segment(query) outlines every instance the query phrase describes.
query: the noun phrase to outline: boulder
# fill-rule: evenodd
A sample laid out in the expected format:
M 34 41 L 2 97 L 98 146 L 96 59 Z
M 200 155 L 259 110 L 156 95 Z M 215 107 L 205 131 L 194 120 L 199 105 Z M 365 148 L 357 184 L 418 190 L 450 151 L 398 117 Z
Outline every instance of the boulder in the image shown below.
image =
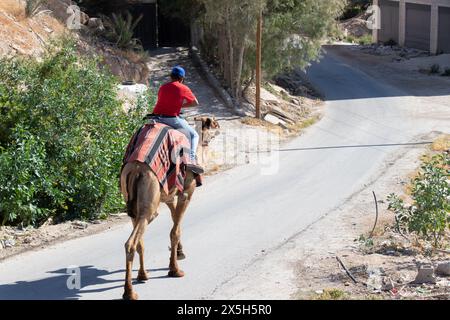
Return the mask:
M 90 19 L 90 17 L 85 13 L 81 11 L 80 12 L 80 23 L 83 25 L 87 25 Z
M 87 26 L 93 31 L 98 31 L 100 32 L 105 30 L 104 24 L 100 18 L 89 18 L 88 23 L 87 21 Z
M 450 276 L 450 261 L 446 261 L 446 262 L 439 263 L 436 269 L 436 274 L 442 275 L 445 276 Z
M 118 88 L 120 91 L 124 91 L 135 96 L 139 96 L 145 93 L 148 88 L 145 84 L 135 84 L 131 85 L 119 85 Z
M 88 228 L 88 223 L 83 221 L 74 221 L 72 224 L 73 228 L 80 229 L 84 229 Z
M 264 118 L 264 120 L 275 125 L 279 125 L 286 126 L 286 122 L 283 120 L 271 114 L 267 114 Z
M 424 264 L 419 267 L 417 276 L 413 282 L 415 284 L 424 284 L 426 283 L 431 284 L 435 284 L 436 282 L 436 278 L 434 274 L 434 268 L 432 265 L 428 264 Z

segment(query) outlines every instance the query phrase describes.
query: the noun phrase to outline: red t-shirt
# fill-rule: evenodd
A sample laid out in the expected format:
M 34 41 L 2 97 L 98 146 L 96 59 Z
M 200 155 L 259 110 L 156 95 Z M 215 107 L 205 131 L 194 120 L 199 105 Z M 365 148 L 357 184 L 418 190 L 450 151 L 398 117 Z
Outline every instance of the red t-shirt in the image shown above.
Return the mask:
M 183 84 L 178 81 L 174 81 L 166 84 L 160 87 L 158 94 L 158 100 L 154 109 L 153 113 L 158 115 L 171 116 L 179 116 L 180 112 L 185 100 L 188 103 L 192 103 L 196 98 L 192 92 L 187 86 Z

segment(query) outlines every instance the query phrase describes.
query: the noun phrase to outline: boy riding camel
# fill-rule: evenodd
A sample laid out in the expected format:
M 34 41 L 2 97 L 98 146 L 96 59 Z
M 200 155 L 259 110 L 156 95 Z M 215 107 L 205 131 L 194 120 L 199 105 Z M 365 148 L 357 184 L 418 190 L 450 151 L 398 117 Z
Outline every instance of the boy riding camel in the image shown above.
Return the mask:
M 182 67 L 177 66 L 172 69 L 170 82 L 161 86 L 158 93 L 158 99 L 152 115 L 155 120 L 159 122 L 167 125 L 182 132 L 188 139 L 191 145 L 190 154 L 190 159 L 191 163 L 187 167 L 195 172 L 202 173 L 204 169 L 197 164 L 196 152 L 199 142 L 199 135 L 194 128 L 192 128 L 184 118 L 180 117 L 181 108 L 195 107 L 199 105 L 198 100 L 192 92 L 190 88 L 184 84 L 186 73 Z

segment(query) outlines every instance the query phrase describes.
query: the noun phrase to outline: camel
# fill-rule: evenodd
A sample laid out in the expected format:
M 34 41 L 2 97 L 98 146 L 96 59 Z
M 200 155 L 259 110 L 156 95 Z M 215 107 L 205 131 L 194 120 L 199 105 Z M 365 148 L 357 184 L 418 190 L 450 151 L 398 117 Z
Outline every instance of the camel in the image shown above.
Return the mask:
M 195 178 L 194 172 L 187 170 L 184 182 L 184 191 L 180 192 L 175 187 L 167 194 L 161 186 L 156 176 L 146 163 L 136 162 L 132 162 L 125 165 L 122 169 L 120 179 L 121 191 L 127 204 L 128 214 L 132 218 L 133 230 L 128 240 L 125 244 L 126 260 L 126 273 L 123 299 L 128 300 L 137 300 L 138 296 L 132 287 L 132 268 L 135 252 L 138 251 L 140 266 L 137 279 L 139 281 L 148 281 L 149 275 L 144 266 L 144 242 L 143 237 L 147 225 L 151 223 L 158 215 L 158 209 L 161 203 L 165 203 L 170 210 L 173 222 L 173 226 L 170 232 L 170 259 L 168 277 L 184 277 L 184 272 L 179 268 L 177 260 L 183 260 L 185 257 L 180 239 L 181 233 L 181 222 L 197 186 Z M 194 119 L 197 121 L 202 121 L 202 138 L 207 130 L 220 128 L 218 122 L 214 119 L 204 117 Z M 205 146 L 203 137 L 200 146 Z

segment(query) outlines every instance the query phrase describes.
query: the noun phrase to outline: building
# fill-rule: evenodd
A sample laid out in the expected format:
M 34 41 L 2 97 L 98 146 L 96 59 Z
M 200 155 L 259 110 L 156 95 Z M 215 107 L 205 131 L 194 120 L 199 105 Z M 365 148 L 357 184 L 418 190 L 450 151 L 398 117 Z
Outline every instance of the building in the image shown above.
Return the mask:
M 428 51 L 433 54 L 450 53 L 450 0 L 374 0 L 372 4 L 380 6 L 380 29 L 373 31 L 373 39 L 375 43 L 393 40 L 401 46 L 411 47 Z

